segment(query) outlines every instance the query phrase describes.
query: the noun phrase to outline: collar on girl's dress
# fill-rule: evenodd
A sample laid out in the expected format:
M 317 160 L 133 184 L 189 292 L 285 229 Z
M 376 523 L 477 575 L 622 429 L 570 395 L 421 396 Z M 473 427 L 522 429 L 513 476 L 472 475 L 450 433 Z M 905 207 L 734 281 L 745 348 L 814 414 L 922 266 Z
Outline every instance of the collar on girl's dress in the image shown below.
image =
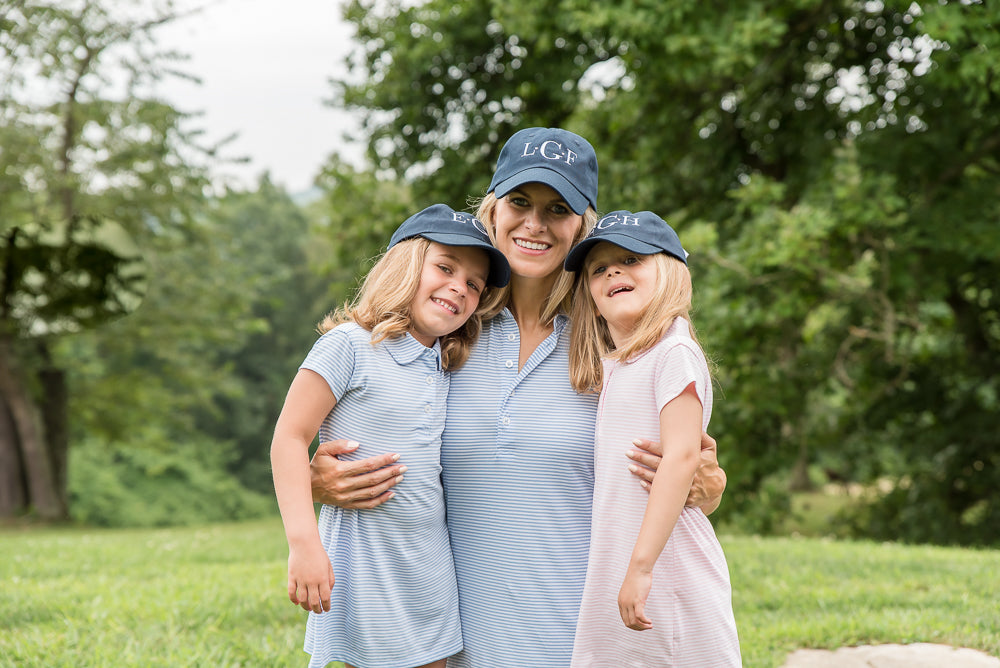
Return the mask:
M 441 366 L 441 352 L 439 339 L 435 341 L 432 347 L 425 346 L 414 338 L 409 332 L 403 335 L 384 340 L 382 344 L 393 358 L 397 364 L 402 365 L 410 364 L 424 355 L 433 355 L 439 371 Z

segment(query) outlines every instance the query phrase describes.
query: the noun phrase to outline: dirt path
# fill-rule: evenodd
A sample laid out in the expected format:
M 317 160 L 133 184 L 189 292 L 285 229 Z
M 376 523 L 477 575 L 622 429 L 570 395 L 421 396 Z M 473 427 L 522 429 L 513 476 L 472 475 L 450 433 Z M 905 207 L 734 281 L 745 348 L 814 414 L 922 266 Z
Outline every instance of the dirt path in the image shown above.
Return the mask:
M 808 649 L 798 650 L 790 654 L 783 668 L 1000 668 L 1000 659 L 972 649 L 925 643 L 907 645 L 894 644 L 840 648 L 836 650 L 816 650 Z

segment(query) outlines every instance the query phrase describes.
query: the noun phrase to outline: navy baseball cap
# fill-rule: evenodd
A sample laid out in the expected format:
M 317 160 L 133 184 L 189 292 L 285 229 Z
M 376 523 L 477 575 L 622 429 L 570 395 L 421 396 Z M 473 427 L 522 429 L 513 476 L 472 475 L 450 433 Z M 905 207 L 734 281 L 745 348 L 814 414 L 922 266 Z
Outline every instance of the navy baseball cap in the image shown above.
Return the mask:
M 504 254 L 494 247 L 483 223 L 470 214 L 454 210 L 444 204 L 435 204 L 410 217 L 400 225 L 391 237 L 388 248 L 392 247 L 401 241 L 415 237 L 422 237 L 435 242 L 450 246 L 464 246 L 480 248 L 487 252 L 490 262 L 487 284 L 491 286 L 500 287 L 506 286 L 510 277 L 510 266 Z
M 572 210 L 579 215 L 584 215 L 588 205 L 596 209 L 598 186 L 598 170 L 596 154 L 590 143 L 578 135 L 562 129 L 535 127 L 520 130 L 511 137 L 501 150 L 496 169 L 487 193 L 493 192 L 498 199 L 525 183 L 536 182 L 550 186 L 564 199 Z
M 564 267 L 567 271 L 578 272 L 582 267 L 588 253 L 592 247 L 603 241 L 609 242 L 632 252 L 647 255 L 665 253 L 685 263 L 688 254 L 682 247 L 677 233 L 660 217 L 649 211 L 634 213 L 624 210 L 619 210 L 610 213 L 601 218 L 590 233 L 581 241 L 571 249 L 564 263 Z

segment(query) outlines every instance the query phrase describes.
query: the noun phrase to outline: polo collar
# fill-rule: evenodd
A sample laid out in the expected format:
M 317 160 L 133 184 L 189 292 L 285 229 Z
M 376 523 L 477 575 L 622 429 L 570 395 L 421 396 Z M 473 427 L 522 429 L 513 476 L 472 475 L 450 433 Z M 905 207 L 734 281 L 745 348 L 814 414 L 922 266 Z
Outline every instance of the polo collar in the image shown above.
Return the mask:
M 425 346 L 414 338 L 408 331 L 404 335 L 384 340 L 382 344 L 397 364 L 402 365 L 410 364 L 425 355 L 433 355 L 437 366 L 440 370 L 441 360 L 440 342 L 436 340 L 432 347 Z

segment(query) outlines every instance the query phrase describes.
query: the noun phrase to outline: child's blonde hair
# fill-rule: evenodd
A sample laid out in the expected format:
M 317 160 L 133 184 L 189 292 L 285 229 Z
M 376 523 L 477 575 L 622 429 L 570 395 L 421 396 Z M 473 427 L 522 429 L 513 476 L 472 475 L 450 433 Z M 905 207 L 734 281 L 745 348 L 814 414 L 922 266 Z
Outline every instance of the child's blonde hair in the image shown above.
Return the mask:
M 546 325 L 551 324 L 558 312 L 569 314 L 573 288 L 574 276 L 572 272 L 561 271 L 549 294 L 544 300 L 541 316 L 542 323 Z M 484 297 L 480 303 L 485 320 L 497 315 L 509 304 L 511 289 L 509 285 L 492 291 L 488 298 Z M 496 193 L 490 192 L 479 202 L 476 217 L 483 222 L 488 231 L 491 241 L 496 244 L 495 212 L 497 203 Z M 574 245 L 583 239 L 596 225 L 598 219 L 597 212 L 589 206 L 583 216 L 583 223 L 572 241 Z
M 620 348 L 616 348 L 606 321 L 599 314 L 589 288 L 589 274 L 586 262 L 578 273 L 573 301 L 570 361 L 570 380 L 576 392 L 601 391 L 603 377 L 602 358 L 610 358 L 625 362 L 654 346 L 664 335 L 678 316 L 688 321 L 692 338 L 698 343 L 690 316 L 692 300 L 692 283 L 688 266 L 663 252 L 651 255 L 639 255 L 641 262 L 654 262 L 656 267 L 656 283 L 653 293 L 657 297 L 646 305 L 626 343 Z
M 356 297 L 323 319 L 317 326 L 317 331 L 322 334 L 345 322 L 354 322 L 372 333 L 371 342 L 374 346 L 383 340 L 404 335 L 412 327 L 411 306 L 418 289 L 425 258 L 432 242 L 421 236 L 398 242 L 382 256 L 367 274 Z M 442 369 L 447 370 L 457 369 L 467 360 L 472 346 L 481 331 L 483 301 L 496 290 L 487 286 L 481 295 L 479 307 L 461 328 L 439 338 Z

